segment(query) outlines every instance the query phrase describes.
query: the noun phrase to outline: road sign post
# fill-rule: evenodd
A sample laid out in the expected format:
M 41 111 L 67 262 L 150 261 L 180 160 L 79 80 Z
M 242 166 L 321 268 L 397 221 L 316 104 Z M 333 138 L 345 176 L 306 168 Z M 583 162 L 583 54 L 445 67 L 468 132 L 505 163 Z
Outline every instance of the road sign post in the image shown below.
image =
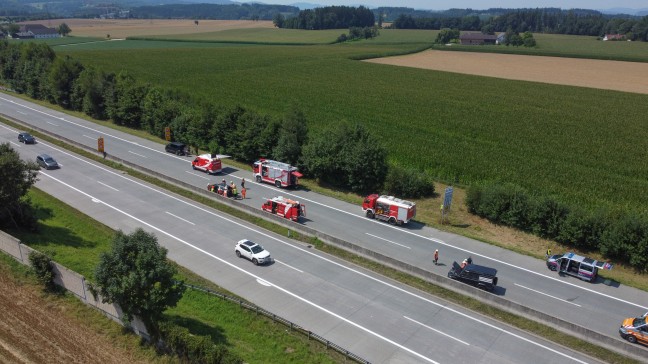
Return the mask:
M 99 137 L 98 140 L 98 151 L 99 153 L 103 153 L 104 151 L 104 141 L 103 137 Z
M 165 127 L 165 140 L 167 141 L 171 141 L 171 132 L 170 127 Z
M 444 201 L 442 205 L 441 206 L 441 223 L 444 224 L 446 217 L 446 216 L 449 212 L 451 206 L 453 191 L 453 187 L 450 186 L 445 188 Z

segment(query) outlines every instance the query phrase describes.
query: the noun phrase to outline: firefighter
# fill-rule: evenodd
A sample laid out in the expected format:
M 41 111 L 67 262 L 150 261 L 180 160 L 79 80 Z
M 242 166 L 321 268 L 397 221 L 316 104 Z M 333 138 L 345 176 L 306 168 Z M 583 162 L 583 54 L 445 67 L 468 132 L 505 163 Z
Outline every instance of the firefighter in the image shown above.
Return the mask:
M 434 255 L 434 264 L 437 265 L 438 265 L 438 261 L 439 255 L 438 249 L 436 249 Z
M 233 185 L 232 188 L 232 194 L 234 198 L 238 197 L 238 193 L 236 185 Z

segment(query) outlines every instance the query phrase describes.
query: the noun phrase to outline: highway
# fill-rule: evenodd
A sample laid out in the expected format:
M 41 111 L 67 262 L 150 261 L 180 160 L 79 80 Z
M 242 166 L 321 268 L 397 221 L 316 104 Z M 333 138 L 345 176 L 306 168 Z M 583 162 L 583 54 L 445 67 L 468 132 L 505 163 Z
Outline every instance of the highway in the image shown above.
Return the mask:
M 605 285 L 601 280 L 594 283 L 584 282 L 572 277 L 561 277 L 557 273 L 548 271 L 543 261 L 521 255 L 470 239 L 436 230 L 415 222 L 405 226 L 394 226 L 365 218 L 360 207 L 343 202 L 305 190 L 279 190 L 271 185 L 254 183 L 251 172 L 226 167 L 221 175 L 211 176 L 191 169 L 191 157 L 179 157 L 164 152 L 163 145 L 138 138 L 15 98 L 6 94 L 0 94 L 0 110 L 4 114 L 94 148 L 98 136 L 104 137 L 107 153 L 200 187 L 225 179 L 239 182 L 241 178 L 246 178 L 249 198 L 242 202 L 259 209 L 263 198 L 281 195 L 299 200 L 306 205 L 307 213 L 305 225 L 339 238 L 442 275 L 446 274 L 453 260 L 460 261 L 471 255 L 475 263 L 495 267 L 498 271 L 499 283 L 495 293 L 507 299 L 591 329 L 618 340 L 618 326 L 623 318 L 641 314 L 648 309 L 643 303 L 648 301 L 648 293 L 618 284 Z M 435 248 L 440 250 L 442 264 L 435 266 L 430 262 Z
M 111 227 L 129 232 L 138 227 L 156 234 L 161 244 L 169 250 L 169 258 L 227 289 L 336 343 L 374 363 L 446 363 L 471 361 L 485 363 L 538 363 L 543 361 L 589 363 L 592 359 L 474 313 L 309 248 L 301 243 L 292 241 L 165 191 L 41 141 L 34 145 L 19 144 L 16 139 L 17 131 L 0 123 L 0 142 L 9 142 L 25 160 L 34 160 L 39 153 L 54 155 L 62 168 L 54 170 L 40 170 L 37 187 Z M 234 243 L 243 237 L 264 244 L 276 261 L 268 266 L 257 266 L 234 255 Z

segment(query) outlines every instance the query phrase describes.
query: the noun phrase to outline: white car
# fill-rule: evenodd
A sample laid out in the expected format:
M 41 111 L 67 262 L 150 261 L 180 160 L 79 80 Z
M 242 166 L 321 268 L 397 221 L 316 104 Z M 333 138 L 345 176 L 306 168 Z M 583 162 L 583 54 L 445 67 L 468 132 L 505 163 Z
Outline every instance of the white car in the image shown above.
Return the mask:
M 256 265 L 268 263 L 272 261 L 272 259 L 269 252 L 260 245 L 246 239 L 238 241 L 235 247 L 235 252 L 238 258 L 244 257 L 252 261 Z

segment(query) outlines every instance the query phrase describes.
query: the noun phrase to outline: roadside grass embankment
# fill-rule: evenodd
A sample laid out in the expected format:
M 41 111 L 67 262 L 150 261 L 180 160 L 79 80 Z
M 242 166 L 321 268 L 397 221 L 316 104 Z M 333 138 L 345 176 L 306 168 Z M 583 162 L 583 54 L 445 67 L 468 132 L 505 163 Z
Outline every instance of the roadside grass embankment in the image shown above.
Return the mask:
M 342 44 L 307 46 L 247 46 L 188 48 L 180 52 L 170 52 L 166 49 L 141 49 L 136 52 L 119 50 L 85 51 L 73 47 L 57 48 L 56 52 L 112 72 L 127 70 L 139 80 L 178 91 L 226 107 L 240 106 L 280 118 L 295 104 L 304 111 L 310 131 L 317 132 L 344 119 L 362 123 L 377 136 L 389 151 L 389 158 L 400 165 L 424 171 L 439 181 L 464 185 L 486 181 L 503 181 L 517 184 L 535 193 L 559 197 L 562 202 L 592 209 L 606 208 L 644 212 L 648 202 L 648 164 L 648 133 L 643 115 L 648 115 L 648 95 L 493 78 L 358 62 L 351 58 L 412 52 L 427 46 L 423 43 L 381 44 L 379 39 Z
M 529 332 L 572 349 L 610 363 L 631 363 L 635 361 L 612 351 L 579 339 L 550 327 L 524 317 L 510 313 L 493 306 L 488 305 L 402 272 L 312 238 L 290 231 L 289 235 L 294 239 L 310 244 L 323 252 L 334 255 L 395 280 L 436 296 L 454 304 L 468 308 L 485 315 L 499 320 L 515 327 Z M 286 228 L 253 216 L 248 215 L 238 210 L 168 183 L 146 175 L 108 160 L 103 160 L 100 156 L 93 154 L 33 131 L 35 136 L 93 160 L 125 172 L 134 177 L 155 185 L 187 198 L 237 217 L 279 234 L 286 234 Z M 80 249 L 88 249 L 89 256 L 98 261 L 99 253 L 90 251 L 99 248 L 94 244 L 78 244 Z M 198 285 L 208 284 L 204 279 L 194 276 L 186 275 L 192 279 L 184 278 L 190 283 Z M 47 242 L 44 246 L 51 250 L 56 251 L 57 242 Z M 57 253 L 54 259 L 65 265 L 64 260 L 59 259 Z M 31 245 L 29 241 L 22 239 L 21 235 L 17 234 L 18 238 Z M 18 128 L 19 126 L 6 120 L 6 123 Z M 201 283 L 192 283 L 194 278 Z M 32 248 L 39 249 L 38 243 Z M 75 270 L 74 266 L 68 267 Z M 215 322 L 219 322 L 216 317 Z
M 345 357 L 302 335 L 290 332 L 285 326 L 275 323 L 270 319 L 240 308 L 237 304 L 226 301 L 196 290 L 187 290 L 177 307 L 166 310 L 166 316 L 178 324 L 190 330 L 193 334 L 210 335 L 215 342 L 225 344 L 243 357 L 246 362 L 325 363 L 343 362 Z M 28 194 L 39 218 L 39 232 L 27 232 L 20 230 L 11 230 L 7 231 L 25 244 L 50 255 L 52 259 L 81 274 L 92 282 L 94 275 L 94 267 L 98 264 L 100 254 L 109 250 L 115 232 L 109 228 L 36 188 L 32 188 Z M 202 278 L 183 267 L 177 266 L 179 270 L 178 279 L 183 280 L 190 284 L 203 287 L 232 296 L 233 294 Z M 90 322 L 98 318 L 93 314 L 86 324 L 95 326 Z

